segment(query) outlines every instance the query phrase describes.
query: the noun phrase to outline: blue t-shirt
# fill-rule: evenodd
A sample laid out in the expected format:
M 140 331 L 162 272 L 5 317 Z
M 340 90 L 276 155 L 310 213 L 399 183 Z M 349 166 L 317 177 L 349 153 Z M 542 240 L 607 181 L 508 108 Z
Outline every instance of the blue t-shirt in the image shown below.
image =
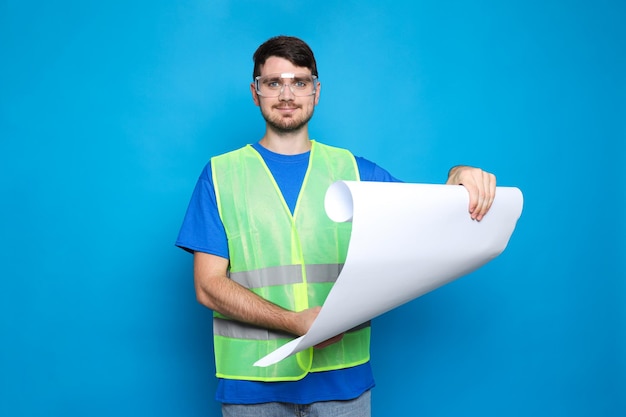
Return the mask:
M 375 385 L 370 362 L 354 367 L 332 371 L 309 373 L 300 381 L 277 382 L 264 382 L 226 379 L 219 379 L 216 395 L 216 400 L 223 403 L 250 404 L 278 401 L 301 404 L 306 404 L 321 401 L 354 399 Z M 228 258 L 228 244 L 226 234 L 218 212 L 210 164 L 209 162 L 201 173 L 194 190 L 177 240 L 176 245 L 190 252 L 198 251 Z M 271 152 L 257 143 L 252 145 L 261 155 L 277 183 L 292 214 L 308 167 L 310 152 L 296 155 L 284 155 Z M 362 181 L 398 182 L 386 171 L 367 159 L 356 157 L 360 177 Z

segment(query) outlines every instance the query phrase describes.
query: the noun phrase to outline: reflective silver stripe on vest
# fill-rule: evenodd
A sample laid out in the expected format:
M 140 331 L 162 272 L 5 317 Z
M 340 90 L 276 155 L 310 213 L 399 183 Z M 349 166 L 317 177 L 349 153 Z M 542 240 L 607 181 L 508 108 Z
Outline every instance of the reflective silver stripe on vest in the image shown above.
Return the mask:
M 303 282 L 302 269 L 300 265 L 289 265 L 270 267 L 251 271 L 235 272 L 230 272 L 230 278 L 241 285 L 247 288 L 258 288 L 279 285 L 284 285 L 295 284 Z M 307 282 L 312 283 L 316 283 L 335 282 L 344 264 L 321 264 L 319 265 L 306 265 Z
M 312 283 L 318 283 L 335 282 L 341 271 L 343 267 L 343 264 L 319 264 L 317 265 L 306 265 L 307 282 Z
M 213 330 L 215 335 L 238 339 L 259 340 L 293 339 L 295 338 L 295 336 L 285 332 L 265 329 L 260 327 L 232 320 L 217 318 L 213 318 Z M 347 331 L 346 333 L 357 331 L 370 326 L 370 321 L 368 321 Z
M 371 326 L 371 321 L 368 321 L 352 328 L 345 332 L 348 333 L 358 331 L 360 330 Z
M 215 335 L 239 339 L 265 340 L 288 339 L 294 339 L 295 336 L 285 332 L 270 330 L 249 324 L 231 320 L 218 318 L 213 318 L 213 330 Z

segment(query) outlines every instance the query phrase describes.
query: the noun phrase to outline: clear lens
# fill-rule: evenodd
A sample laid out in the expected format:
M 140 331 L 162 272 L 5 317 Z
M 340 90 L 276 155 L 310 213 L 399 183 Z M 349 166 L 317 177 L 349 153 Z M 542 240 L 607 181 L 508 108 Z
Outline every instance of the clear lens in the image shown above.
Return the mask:
M 284 93 L 285 87 L 288 87 L 294 96 L 309 96 L 315 94 L 316 91 L 317 77 L 309 74 L 301 73 L 276 73 L 255 77 L 255 87 L 258 94 L 264 97 L 277 97 Z

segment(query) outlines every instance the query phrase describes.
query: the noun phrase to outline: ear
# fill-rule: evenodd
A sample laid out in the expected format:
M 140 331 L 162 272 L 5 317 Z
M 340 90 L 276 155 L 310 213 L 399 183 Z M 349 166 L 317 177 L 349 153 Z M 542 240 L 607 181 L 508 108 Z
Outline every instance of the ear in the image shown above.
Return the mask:
M 259 97 L 256 91 L 254 83 L 251 83 L 250 85 L 250 89 L 252 96 L 254 102 L 256 106 L 260 106 Z
M 314 105 L 317 106 L 319 102 L 321 90 L 321 83 L 319 82 L 318 81 L 317 85 L 315 97 L 315 100 Z

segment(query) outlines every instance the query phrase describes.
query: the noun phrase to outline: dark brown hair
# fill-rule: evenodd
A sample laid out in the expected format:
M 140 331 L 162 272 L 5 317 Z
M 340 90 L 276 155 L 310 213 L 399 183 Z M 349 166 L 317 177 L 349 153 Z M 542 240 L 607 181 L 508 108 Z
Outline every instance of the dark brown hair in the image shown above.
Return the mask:
M 261 67 L 265 63 L 267 59 L 273 56 L 283 58 L 289 61 L 295 66 L 308 68 L 314 76 L 318 76 L 317 68 L 315 58 L 312 50 L 305 42 L 298 38 L 289 36 L 276 36 L 268 40 L 258 47 L 253 56 L 254 63 L 253 78 L 260 75 Z

